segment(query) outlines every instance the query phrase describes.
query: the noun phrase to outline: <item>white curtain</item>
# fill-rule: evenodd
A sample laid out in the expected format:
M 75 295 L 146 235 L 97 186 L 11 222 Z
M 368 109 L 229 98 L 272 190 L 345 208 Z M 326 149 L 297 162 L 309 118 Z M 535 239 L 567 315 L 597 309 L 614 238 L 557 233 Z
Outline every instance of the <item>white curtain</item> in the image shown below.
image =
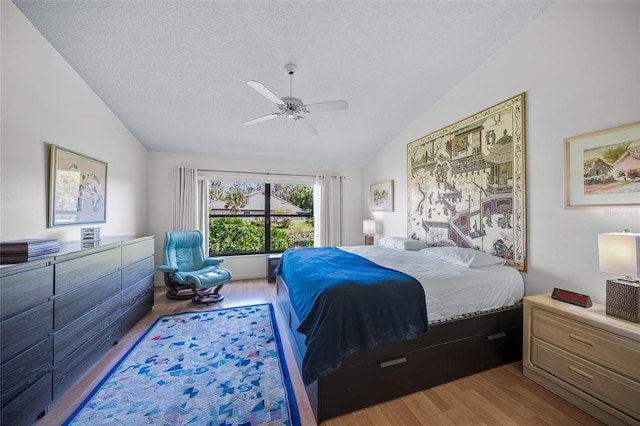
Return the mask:
M 314 236 L 314 246 L 318 247 L 329 246 L 342 246 L 342 181 L 343 177 L 339 176 L 317 176 L 314 188 L 314 203 L 315 209 L 314 225 L 315 229 Z
M 207 184 L 208 180 L 276 183 L 314 184 L 314 245 L 318 247 L 325 246 L 342 246 L 343 235 L 342 224 L 342 176 L 316 176 L 272 173 L 242 172 L 215 170 L 197 170 L 197 177 L 200 181 L 199 196 L 200 201 L 199 210 L 200 229 L 202 230 L 205 238 L 205 248 L 208 248 L 208 191 Z
M 197 169 L 186 167 L 179 167 L 176 171 L 176 197 L 173 218 L 173 230 L 178 231 L 184 231 L 200 229 L 200 218 L 198 196 Z
M 209 200 L 208 181 L 204 180 L 198 180 L 198 206 L 199 224 L 198 229 L 200 229 L 203 235 L 205 254 L 207 257 L 209 253 L 209 208 L 208 204 Z

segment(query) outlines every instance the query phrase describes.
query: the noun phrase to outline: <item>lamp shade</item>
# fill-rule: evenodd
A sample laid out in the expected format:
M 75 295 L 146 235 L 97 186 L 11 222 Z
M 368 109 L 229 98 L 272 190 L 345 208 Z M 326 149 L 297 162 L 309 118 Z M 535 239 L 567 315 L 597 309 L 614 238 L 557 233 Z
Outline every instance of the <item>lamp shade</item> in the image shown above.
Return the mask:
M 603 272 L 631 277 L 635 278 L 640 276 L 640 234 L 634 233 L 623 232 L 621 233 L 604 233 L 598 235 L 599 263 L 599 270 Z
M 363 223 L 363 233 L 367 235 L 371 235 L 376 233 L 376 224 L 375 220 L 364 220 Z

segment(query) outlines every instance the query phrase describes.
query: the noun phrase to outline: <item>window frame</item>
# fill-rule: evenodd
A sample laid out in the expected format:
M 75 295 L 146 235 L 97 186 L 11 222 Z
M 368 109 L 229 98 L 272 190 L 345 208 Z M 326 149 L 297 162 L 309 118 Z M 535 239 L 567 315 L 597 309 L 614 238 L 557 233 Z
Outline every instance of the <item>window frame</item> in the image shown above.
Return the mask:
M 271 250 L 271 232 L 272 218 L 309 218 L 314 219 L 314 212 L 315 206 L 312 204 L 312 211 L 287 214 L 273 214 L 271 211 L 271 195 L 272 186 L 279 182 L 266 182 L 254 180 L 250 183 L 258 183 L 264 185 L 264 211 L 262 214 L 256 213 L 241 212 L 235 213 L 231 212 L 227 212 L 223 214 L 216 214 L 212 213 L 207 204 L 207 215 L 208 219 L 207 224 L 210 225 L 211 218 L 230 218 L 234 217 L 243 219 L 248 218 L 263 218 L 264 228 L 264 232 L 263 251 L 251 251 L 220 253 L 209 252 L 209 256 L 222 256 L 229 257 L 247 255 L 282 253 L 285 250 Z M 245 182 L 245 180 L 238 180 L 231 177 L 218 177 L 214 178 L 207 178 L 207 190 L 209 187 L 209 182 L 213 181 L 229 183 L 232 182 Z M 314 192 L 314 185 L 307 182 L 302 182 L 286 181 L 285 185 L 310 186 Z M 315 223 L 313 227 L 315 233 Z

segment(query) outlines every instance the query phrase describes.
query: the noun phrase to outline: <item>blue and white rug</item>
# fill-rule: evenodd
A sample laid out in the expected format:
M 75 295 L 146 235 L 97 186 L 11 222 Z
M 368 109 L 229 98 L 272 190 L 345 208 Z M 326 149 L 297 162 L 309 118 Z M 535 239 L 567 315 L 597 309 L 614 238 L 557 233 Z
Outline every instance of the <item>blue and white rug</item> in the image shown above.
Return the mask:
M 272 305 L 257 305 L 161 316 L 108 374 L 64 424 L 69 425 L 197 425 L 225 426 L 272 425 L 300 425 L 300 420 Z

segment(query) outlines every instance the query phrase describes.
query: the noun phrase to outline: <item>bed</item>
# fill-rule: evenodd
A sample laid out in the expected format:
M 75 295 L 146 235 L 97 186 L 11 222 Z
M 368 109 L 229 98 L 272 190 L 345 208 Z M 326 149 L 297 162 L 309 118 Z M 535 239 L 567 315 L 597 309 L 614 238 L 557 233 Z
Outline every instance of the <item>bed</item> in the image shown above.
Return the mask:
M 477 250 L 441 247 L 408 249 L 378 245 L 369 246 L 293 249 L 285 252 L 276 271 L 277 301 L 286 319 L 286 327 L 317 423 L 359 409 L 521 359 L 522 355 L 522 303 L 524 284 L 519 271 L 502 264 L 502 260 Z

